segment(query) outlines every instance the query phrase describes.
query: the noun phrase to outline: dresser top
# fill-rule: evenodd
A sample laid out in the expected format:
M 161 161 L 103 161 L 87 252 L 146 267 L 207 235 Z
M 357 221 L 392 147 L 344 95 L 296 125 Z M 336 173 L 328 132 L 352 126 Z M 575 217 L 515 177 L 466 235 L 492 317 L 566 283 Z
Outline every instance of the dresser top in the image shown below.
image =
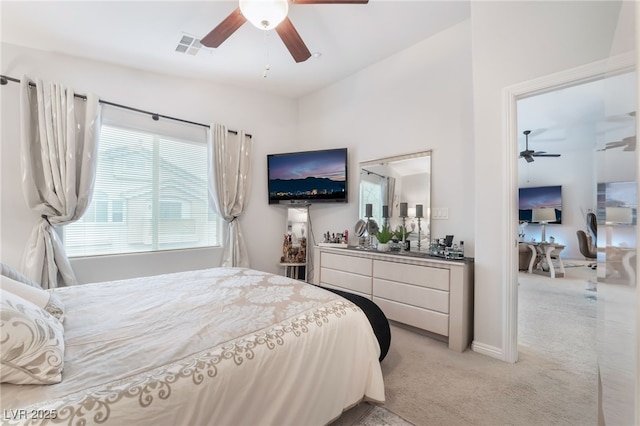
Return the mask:
M 379 260 L 391 261 L 401 263 L 421 265 L 432 264 L 437 264 L 450 266 L 462 266 L 474 263 L 474 258 L 467 257 L 460 259 L 446 259 L 442 257 L 431 255 L 427 253 L 413 251 L 405 252 L 380 252 L 376 250 L 364 249 L 355 247 L 337 248 L 323 246 L 317 248 L 324 252 L 328 252 L 333 253 Z

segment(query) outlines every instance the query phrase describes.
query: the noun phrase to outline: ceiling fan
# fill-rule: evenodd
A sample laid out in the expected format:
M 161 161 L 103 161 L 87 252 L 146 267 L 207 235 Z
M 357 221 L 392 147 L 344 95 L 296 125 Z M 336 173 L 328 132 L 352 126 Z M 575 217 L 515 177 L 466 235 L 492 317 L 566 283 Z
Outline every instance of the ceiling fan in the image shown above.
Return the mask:
M 248 20 L 259 29 L 267 30 L 273 27 L 297 63 L 305 61 L 312 55 L 290 20 L 287 16 L 289 3 L 296 4 L 366 4 L 369 0 L 288 0 L 243 0 L 239 0 L 239 6 L 201 40 L 201 44 L 208 47 L 217 48 L 241 26 Z
M 529 149 L 528 144 L 528 137 L 531 132 L 530 130 L 525 130 L 523 133 L 526 139 L 526 145 L 525 150 L 520 152 L 520 158 L 524 158 L 528 163 L 535 161 L 533 157 L 560 157 L 562 154 L 547 154 L 546 152 L 540 151 L 537 152 Z
M 615 148 L 624 147 L 623 150 L 629 152 L 635 151 L 636 147 L 636 136 L 634 135 L 632 136 L 626 137 L 619 141 L 615 141 L 606 143 L 605 148 L 600 149 L 596 151 L 603 151 Z M 632 111 L 628 113 L 623 115 L 622 117 L 631 117 L 635 119 L 636 115 L 636 111 Z
M 626 137 L 619 141 L 608 142 L 604 148 L 597 150 L 600 151 L 604 151 L 610 149 L 616 148 L 623 147 L 623 151 L 629 151 L 627 152 L 635 151 L 636 147 L 636 136 L 630 136 Z

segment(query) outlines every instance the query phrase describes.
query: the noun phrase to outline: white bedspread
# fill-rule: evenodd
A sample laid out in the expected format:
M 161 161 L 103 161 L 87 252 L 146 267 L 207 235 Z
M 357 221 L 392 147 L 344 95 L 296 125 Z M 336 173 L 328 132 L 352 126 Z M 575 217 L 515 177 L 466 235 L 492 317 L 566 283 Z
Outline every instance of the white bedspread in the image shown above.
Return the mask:
M 144 425 L 322 425 L 339 416 L 343 410 L 362 400 L 384 403 L 384 388 L 378 356 L 380 352 L 377 340 L 364 313 L 350 302 L 330 292 L 292 279 L 248 269 L 234 268 L 217 268 L 205 270 L 55 289 L 65 305 L 65 363 L 62 383 L 54 385 L 26 385 L 0 384 L 3 424 L 38 424 L 42 423 Z

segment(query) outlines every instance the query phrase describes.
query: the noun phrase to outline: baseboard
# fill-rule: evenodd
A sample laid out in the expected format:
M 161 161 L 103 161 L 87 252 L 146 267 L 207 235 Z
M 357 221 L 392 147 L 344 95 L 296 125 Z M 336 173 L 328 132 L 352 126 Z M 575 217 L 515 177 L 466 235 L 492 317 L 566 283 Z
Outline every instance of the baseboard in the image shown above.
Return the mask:
M 394 321 L 395 320 L 389 320 L 389 323 L 393 325 L 410 331 L 430 338 L 436 340 L 443 342 L 448 344 L 448 337 L 444 336 L 422 329 L 406 324 Z
M 499 348 L 482 343 L 473 341 L 471 347 L 473 351 L 490 357 L 498 359 L 505 362 L 505 354 L 503 350 Z

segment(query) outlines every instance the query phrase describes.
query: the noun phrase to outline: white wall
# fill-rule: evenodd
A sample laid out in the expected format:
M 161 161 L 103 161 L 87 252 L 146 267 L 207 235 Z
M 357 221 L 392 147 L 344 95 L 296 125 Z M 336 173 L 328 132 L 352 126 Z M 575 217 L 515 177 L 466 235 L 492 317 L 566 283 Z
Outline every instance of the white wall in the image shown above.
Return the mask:
M 502 88 L 608 57 L 618 18 L 620 4 L 616 2 L 471 2 L 471 14 L 473 47 L 475 174 L 474 178 L 476 195 L 475 305 L 474 349 L 499 358 L 504 357 L 506 330 L 504 310 L 504 293 L 510 284 L 504 259 L 508 251 L 514 249 L 504 225 L 513 211 L 513 207 L 504 205 L 509 196 L 509 186 L 505 184 L 508 162 L 517 160 L 501 157 L 504 136 Z M 634 48 L 632 39 L 627 50 Z
M 47 52 L 2 43 L 2 74 L 20 78 L 24 74 L 66 84 L 74 88 L 77 93 L 93 92 L 108 101 L 202 123 L 220 122 L 232 129 L 242 129 L 254 135 L 253 180 L 247 211 L 240 222 L 246 240 L 249 244 L 251 267 L 277 273 L 278 255 L 281 251 L 281 238 L 285 225 L 285 213 L 267 207 L 266 154 L 273 151 L 287 150 L 295 144 L 296 104 L 293 100 L 195 80 L 188 80 Z M 10 83 L 0 88 L 2 107 L 1 154 L 0 260 L 18 268 L 26 239 L 38 217 L 26 207 L 21 187 L 19 161 L 19 84 Z M 221 257 L 220 249 L 203 249 L 155 254 L 140 254 L 133 256 L 108 256 L 72 261 L 80 282 L 95 281 L 189 269 L 219 266 Z
M 350 174 L 349 191 L 350 202 L 345 205 L 319 205 L 311 207 L 311 218 L 317 236 L 327 231 L 336 232 L 349 229 L 351 233 L 358 218 L 358 164 L 362 161 L 432 149 L 432 179 L 431 202 L 432 208 L 448 207 L 449 220 L 432 220 L 433 235 L 439 237 L 454 233 L 456 241 L 465 240 L 466 256 L 473 256 L 474 227 L 472 214 L 474 193 L 470 184 L 473 180 L 471 57 L 470 22 L 465 21 L 363 70 L 329 87 L 300 99 L 299 108 L 299 138 L 306 148 L 348 146 Z

